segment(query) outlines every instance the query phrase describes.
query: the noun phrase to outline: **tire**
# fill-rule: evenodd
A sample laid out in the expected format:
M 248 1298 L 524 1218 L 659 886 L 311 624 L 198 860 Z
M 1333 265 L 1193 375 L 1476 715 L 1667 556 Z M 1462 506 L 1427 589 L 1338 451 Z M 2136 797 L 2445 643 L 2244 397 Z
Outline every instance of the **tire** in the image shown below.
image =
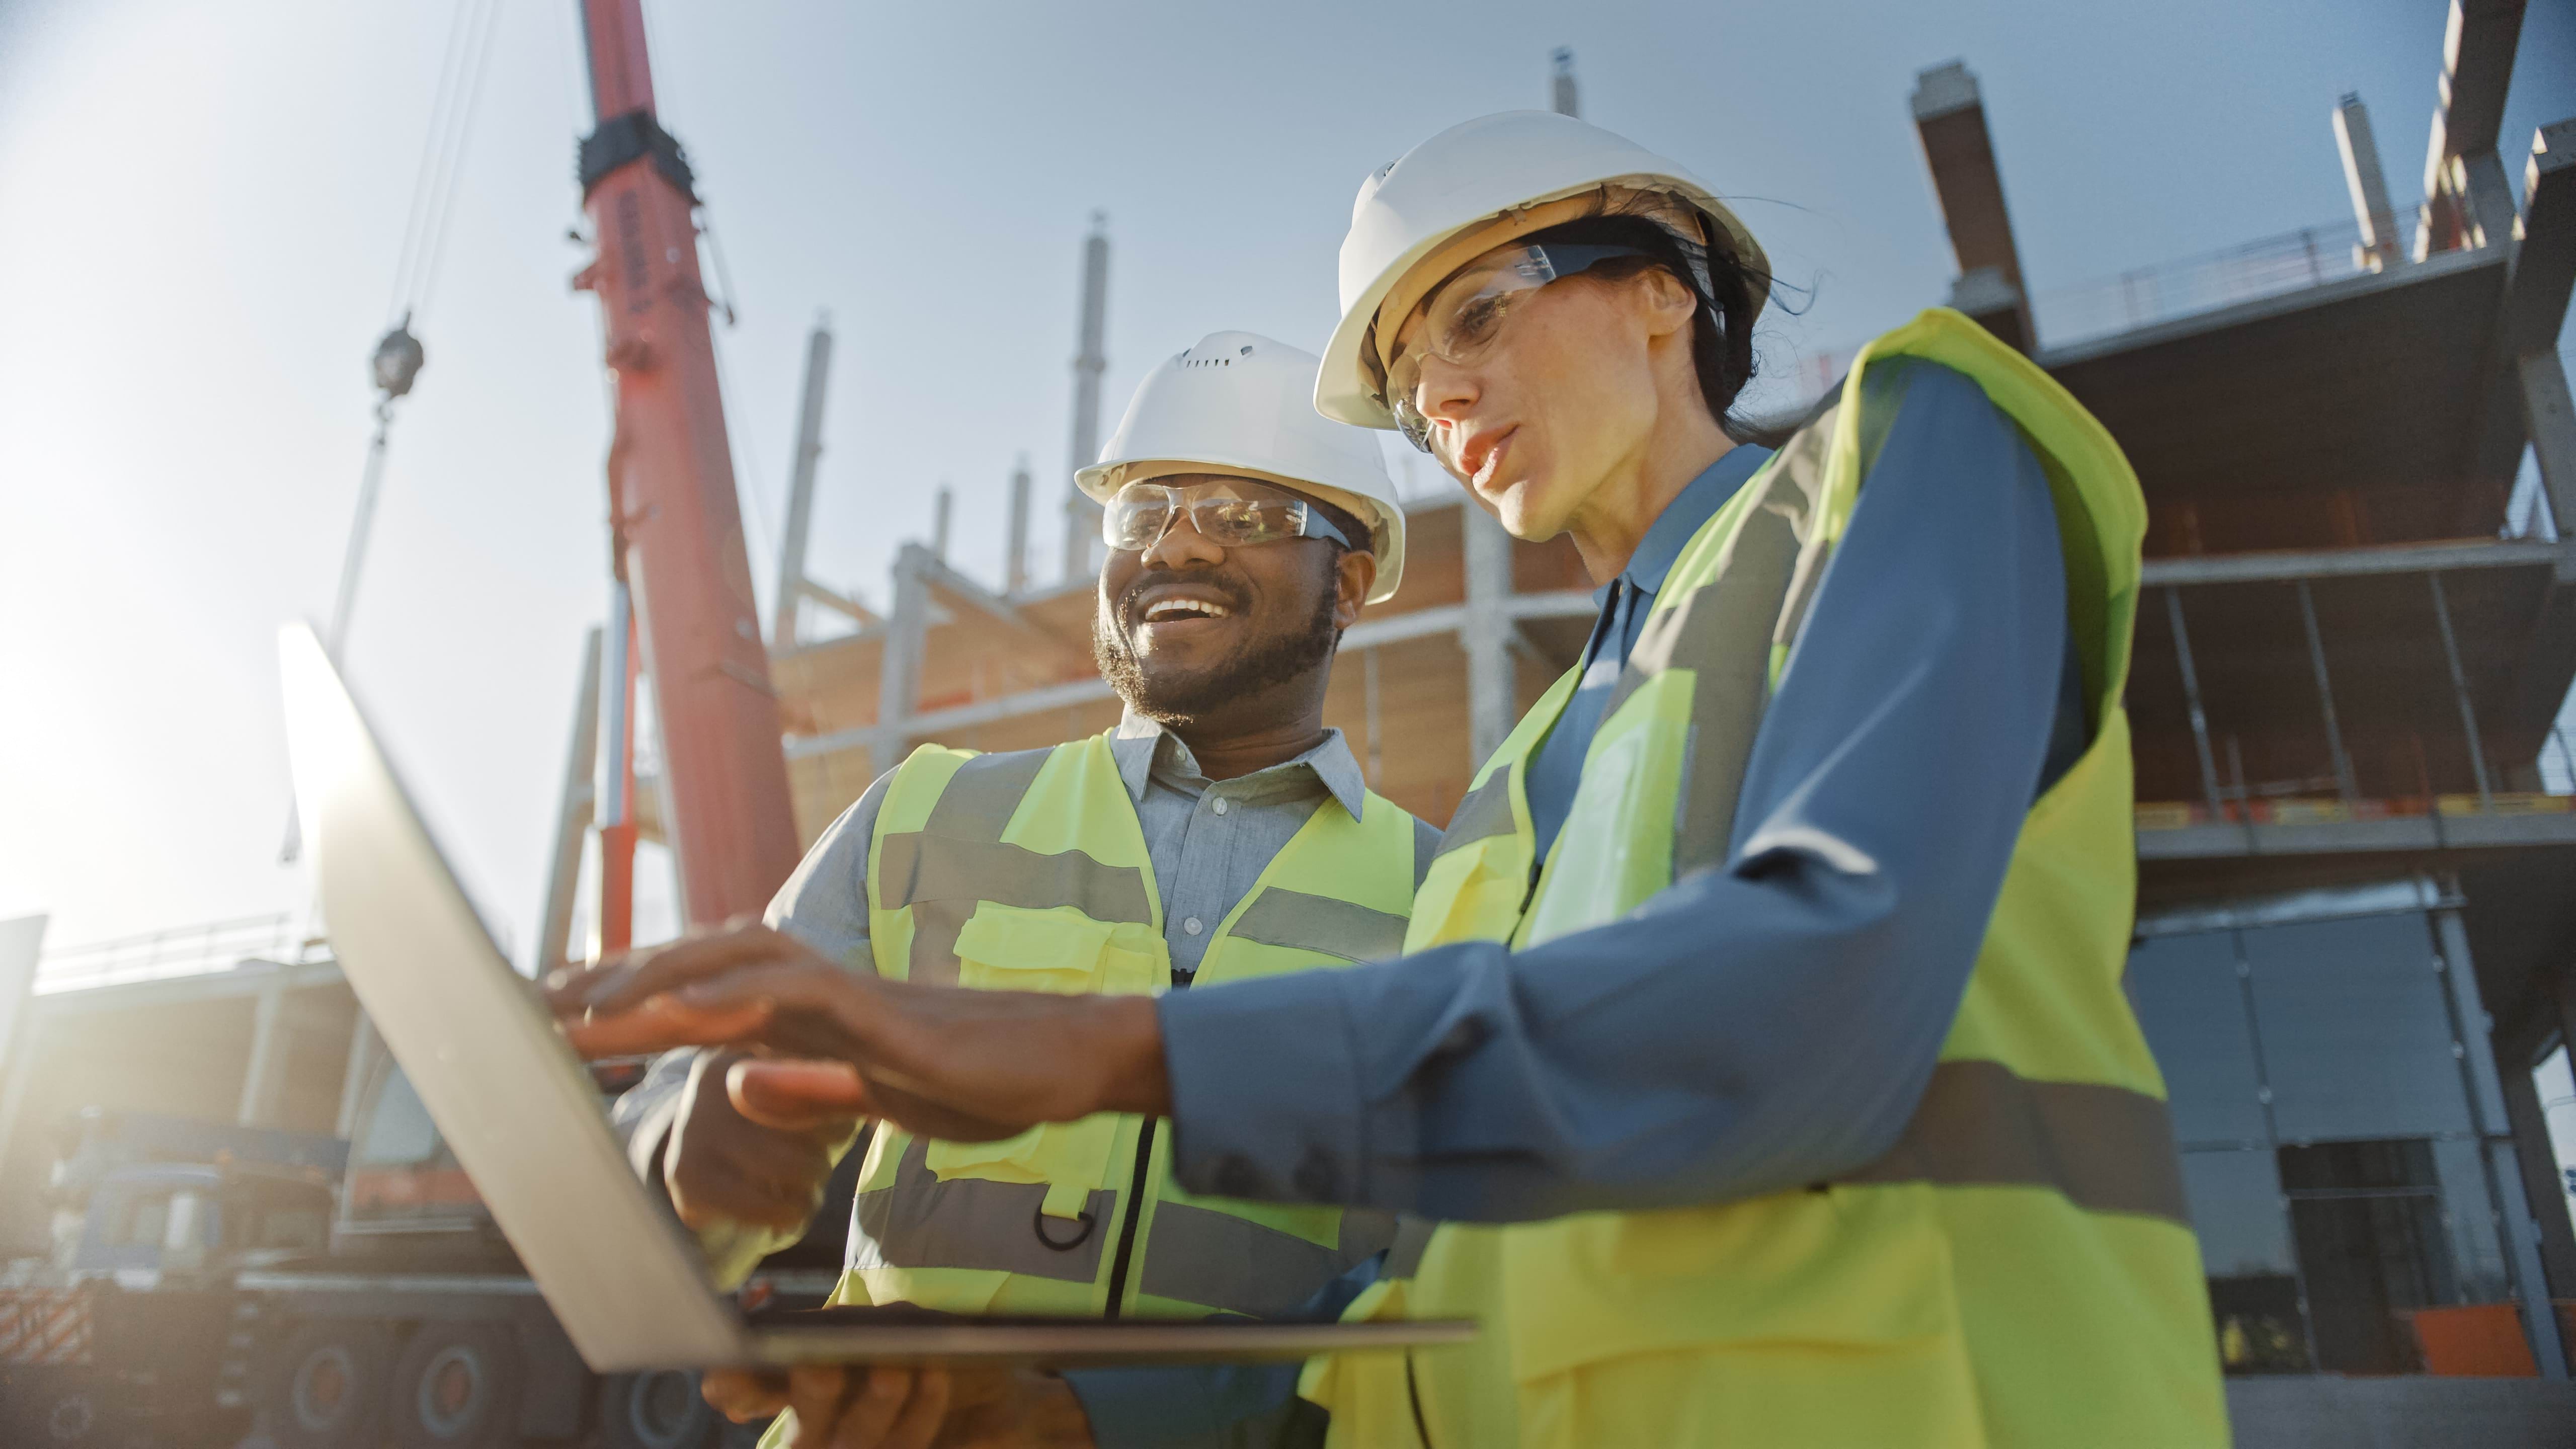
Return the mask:
M 403 1449 L 508 1449 L 516 1443 L 521 1349 L 509 1327 L 494 1322 L 422 1322 L 395 1362 L 384 1400 L 385 1437 Z
M 604 1381 L 600 1394 L 601 1443 L 604 1449 L 713 1449 L 722 1419 L 701 1396 L 698 1374 L 677 1369 L 615 1376 Z
M 370 1442 L 393 1356 L 391 1333 L 381 1324 L 321 1320 L 307 1323 L 288 1336 L 280 1350 L 270 1357 L 257 1407 L 254 1437 L 265 1435 L 283 1449 L 355 1449 Z
M 50 1449 L 83 1449 L 109 1442 L 104 1408 L 94 1388 L 85 1385 L 65 1388 L 51 1395 L 40 1422 L 41 1436 L 38 1442 Z

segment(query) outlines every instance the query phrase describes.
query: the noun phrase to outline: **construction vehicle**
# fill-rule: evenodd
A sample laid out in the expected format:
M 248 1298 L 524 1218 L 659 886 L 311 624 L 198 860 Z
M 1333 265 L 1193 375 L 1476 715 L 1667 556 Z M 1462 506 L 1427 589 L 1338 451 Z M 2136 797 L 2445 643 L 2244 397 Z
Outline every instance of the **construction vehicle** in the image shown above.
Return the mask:
M 682 1372 L 596 1378 L 583 1367 L 400 1072 L 377 1048 L 328 957 L 299 942 L 209 980 L 141 982 L 41 997 L 0 1101 L 0 1182 L 33 1182 L 40 1146 L 10 1128 L 158 1090 L 160 1109 L 206 1110 L 205 1080 L 229 1090 L 224 1064 L 206 1061 L 227 984 L 256 1003 L 237 1064 L 242 1122 L 334 1124 L 334 1133 L 255 1132 L 211 1122 L 88 1112 L 49 1171 L 45 1201 L 14 1206 L 49 1218 L 50 1249 L 16 1261 L 0 1292 L 0 1443 L 334 1449 L 384 1442 L 433 1449 L 548 1443 L 622 1449 L 706 1449 L 758 1427 L 722 1426 Z M 751 586 L 697 250 L 697 199 L 686 155 L 657 118 L 639 0 L 581 0 L 596 125 L 579 149 L 579 178 L 599 256 L 574 284 L 599 296 L 616 401 L 608 470 L 613 588 L 602 675 L 599 949 L 628 946 L 639 817 L 631 728 L 644 657 L 667 763 L 652 810 L 656 834 L 676 855 L 684 923 L 708 926 L 764 906 L 800 854 L 764 638 Z M 774 1262 L 752 1290 L 793 1300 L 836 1279 L 849 1203 L 845 1183 L 805 1244 Z M 377 377 L 385 395 L 331 631 L 341 646 L 394 399 L 410 389 L 422 355 L 407 308 L 397 328 L 408 365 Z M 562 963 L 589 800 L 568 795 L 564 826 L 575 870 L 558 869 L 538 966 Z M 625 1089 L 640 1069 L 632 1062 L 599 1075 L 604 1094 Z

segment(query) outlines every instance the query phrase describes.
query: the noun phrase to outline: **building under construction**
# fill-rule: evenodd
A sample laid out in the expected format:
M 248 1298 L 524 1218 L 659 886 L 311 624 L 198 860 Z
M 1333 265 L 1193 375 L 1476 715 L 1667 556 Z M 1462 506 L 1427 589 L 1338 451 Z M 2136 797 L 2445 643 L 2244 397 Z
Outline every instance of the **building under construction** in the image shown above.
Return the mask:
M 2556 345 L 2576 268 L 2576 121 L 2507 144 L 2498 131 L 2520 7 L 2456 6 L 2420 208 L 2399 212 L 2359 99 L 2332 114 L 2355 204 L 2354 220 L 2036 300 L 2025 286 L 1977 81 L 1959 64 L 1923 72 L 1911 103 L 1960 272 L 1947 300 L 2035 358 L 2111 429 L 2137 468 L 2152 516 L 2128 702 L 2136 737 L 2141 901 L 2131 989 L 2168 1076 L 2242 1443 L 2346 1442 L 2336 1424 L 2493 1425 L 2499 1442 L 2559 1442 L 2576 1428 L 2566 1342 L 2576 1334 L 2576 1239 L 2531 1072 L 2576 1032 L 2576 827 L 2556 718 L 2576 672 L 2576 545 L 2559 541 L 2553 519 L 2576 519 L 2576 422 Z M 1110 727 L 1121 708 L 1092 665 L 1093 580 L 1082 566 L 1056 585 L 994 590 L 917 544 L 901 550 L 885 616 L 775 655 L 798 818 L 808 841 L 915 744 L 1023 749 Z M 1346 635 L 1326 706 L 1381 793 L 1441 823 L 1512 722 L 1581 652 L 1597 604 L 1569 543 L 1519 543 L 1453 492 L 1412 502 L 1405 587 Z M 1084 362 L 1097 359 L 1096 305 L 1085 305 Z M 1573 77 L 1560 57 L 1556 96 L 1570 109 Z M 2527 450 L 2539 480 L 2515 497 Z
M 2128 705 L 2135 732 L 2141 893 L 2129 987 L 2167 1079 L 2241 1445 L 2555 1445 L 2576 1441 L 2576 1236 L 2533 1070 L 2576 1041 L 2576 759 L 2555 724 L 2576 673 L 2576 501 L 2576 413 L 2557 346 L 2576 269 L 2576 122 L 2500 134 L 2522 7 L 2455 0 L 2418 206 L 2400 207 L 2358 98 L 2333 112 L 2354 218 L 2065 293 L 2033 295 L 2023 276 L 1978 82 L 1959 64 L 1919 76 L 1912 111 L 1958 264 L 1948 301 L 2030 355 L 2108 425 L 2136 466 L 2152 515 Z M 1110 727 L 1121 708 L 1092 663 L 1096 512 L 1068 487 L 1062 568 L 1030 575 L 1031 473 L 1013 479 L 1008 577 L 984 582 L 949 565 L 941 538 L 902 547 L 880 609 L 813 582 L 805 556 L 830 342 L 817 332 L 769 650 L 798 831 L 807 843 L 914 745 L 1026 749 Z M 1326 707 L 1379 791 L 1435 824 L 1457 807 L 1473 768 L 1583 648 L 1597 604 L 1570 544 L 1516 542 L 1454 492 L 1411 501 L 1405 587 L 1345 636 Z M 116 1051 L 168 1050 L 194 1098 L 249 1124 L 363 1136 L 358 1089 L 387 1075 L 330 960 L 285 937 L 237 944 L 257 961 L 198 979 L 60 989 L 163 973 L 144 945 L 48 958 L 40 1051 L 21 1054 L 0 1093 L 0 1179 L 36 1160 L 28 1121 L 117 1089 L 107 1039 L 81 1023 L 125 1010 Z M 663 794 L 651 778 L 592 807 L 589 721 L 577 741 L 541 960 L 564 954 L 586 827 L 659 832 Z M 1096 449 L 1110 245 L 1100 225 L 1083 242 L 1071 463 Z M 1550 94 L 1574 109 L 1571 60 L 1559 54 Z

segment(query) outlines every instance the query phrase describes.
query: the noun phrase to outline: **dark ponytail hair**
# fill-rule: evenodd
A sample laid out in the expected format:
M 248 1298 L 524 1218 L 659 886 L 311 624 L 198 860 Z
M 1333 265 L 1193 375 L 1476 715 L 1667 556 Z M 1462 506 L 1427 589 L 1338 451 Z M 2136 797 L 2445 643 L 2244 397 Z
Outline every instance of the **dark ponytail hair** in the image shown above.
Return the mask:
M 1691 334 L 1693 365 L 1705 405 L 1722 430 L 1735 442 L 1777 448 L 1795 431 L 1795 424 L 1751 417 L 1734 410 L 1737 399 L 1759 370 L 1752 342 L 1753 320 L 1774 278 L 1742 264 L 1724 243 L 1725 233 L 1703 215 L 1699 226 L 1719 242 L 1711 246 L 1681 233 L 1657 215 L 1672 199 L 1638 194 L 1618 203 L 1605 200 L 1599 212 L 1535 232 L 1521 239 L 1525 242 L 1633 246 L 1647 255 L 1604 260 L 1582 274 L 1615 281 L 1658 269 L 1675 277 L 1697 300 Z

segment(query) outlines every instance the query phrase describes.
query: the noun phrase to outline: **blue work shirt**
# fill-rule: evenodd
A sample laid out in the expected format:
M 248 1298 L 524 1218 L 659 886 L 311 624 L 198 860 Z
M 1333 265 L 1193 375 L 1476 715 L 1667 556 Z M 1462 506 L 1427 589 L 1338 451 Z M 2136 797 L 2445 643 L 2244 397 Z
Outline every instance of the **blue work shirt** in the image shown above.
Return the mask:
M 1669 572 L 1692 538 L 1772 455 L 1769 449 L 1742 444 L 1707 467 L 1669 503 L 1641 539 L 1625 570 L 1594 594 L 1601 611 L 1577 665 L 1583 670 L 1576 690 L 1528 766 L 1525 781 L 1536 841 L 1533 869 L 1544 860 L 1570 808 L 1588 747 L 1626 662 Z
M 1459 1221 L 1534 1221 L 1573 1212 L 1720 1203 L 1833 1178 L 1884 1155 L 1915 1108 L 1957 1010 L 2025 816 L 2042 780 L 2081 750 L 2090 728 L 2068 661 L 2065 578 L 2053 500 L 2039 461 L 1972 379 L 1926 363 L 1905 394 L 1753 742 L 1727 863 L 1679 880 L 1621 919 L 1524 951 L 1468 942 L 1345 971 L 1302 973 L 1165 996 L 1158 1004 L 1173 1095 L 1177 1177 L 1192 1192 L 1376 1207 Z M 1672 507 L 1714 511 L 1724 461 Z M 1561 724 L 1549 746 L 1579 759 L 1589 729 Z

